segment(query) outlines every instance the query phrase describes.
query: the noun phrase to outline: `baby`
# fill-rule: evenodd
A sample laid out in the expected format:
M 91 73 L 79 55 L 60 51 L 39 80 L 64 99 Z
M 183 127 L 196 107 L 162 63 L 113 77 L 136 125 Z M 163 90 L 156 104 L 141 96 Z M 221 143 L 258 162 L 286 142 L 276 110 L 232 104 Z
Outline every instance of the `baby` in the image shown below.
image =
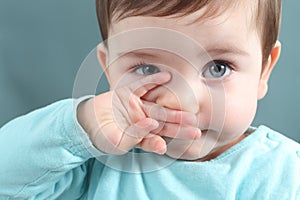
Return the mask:
M 96 0 L 97 11 L 103 42 L 97 47 L 98 58 L 110 85 L 110 91 L 93 97 L 85 97 L 75 100 L 69 99 L 58 102 L 12 121 L 0 129 L 0 148 L 1 152 L 0 175 L 0 199 L 186 199 L 279 199 L 300 200 L 300 145 L 280 134 L 264 126 L 253 128 L 251 124 L 255 115 L 258 101 L 266 95 L 268 88 L 268 79 L 280 55 L 281 44 L 277 41 L 281 14 L 281 0 L 216 0 L 212 1 L 202 0 L 197 1 L 163 0 Z

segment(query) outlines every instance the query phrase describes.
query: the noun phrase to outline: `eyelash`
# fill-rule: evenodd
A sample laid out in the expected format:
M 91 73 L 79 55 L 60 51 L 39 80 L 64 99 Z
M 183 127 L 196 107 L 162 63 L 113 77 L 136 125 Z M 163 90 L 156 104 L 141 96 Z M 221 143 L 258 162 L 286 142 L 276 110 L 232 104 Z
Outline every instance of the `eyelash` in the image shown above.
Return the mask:
M 203 69 L 201 75 L 203 77 L 209 80 L 218 80 L 223 79 L 230 75 L 232 71 L 235 71 L 234 67 L 231 66 L 235 66 L 230 62 L 222 60 L 213 60 L 209 62 L 203 67 Z M 213 74 L 211 77 L 204 77 L 206 76 L 205 73 L 207 72 L 212 73 L 214 72 L 210 71 L 210 67 L 214 65 L 216 66 L 217 63 L 220 67 L 220 65 L 224 67 L 225 65 L 225 70 L 227 70 L 219 77 L 213 77 Z M 229 69 L 229 73 L 228 71 Z M 207 75 L 209 76 L 209 74 Z
M 131 69 L 132 74 L 133 73 L 135 73 L 139 75 L 145 75 L 143 76 L 147 75 L 151 75 L 149 74 L 142 74 L 137 72 L 137 70 L 142 69 L 140 70 L 144 70 L 142 68 L 148 65 L 148 66 L 152 66 L 158 69 L 158 71 L 154 73 L 156 73 L 160 72 L 159 66 L 158 68 L 156 65 L 154 65 L 150 64 L 143 61 L 139 61 L 141 62 L 137 62 L 136 64 L 130 66 L 132 67 L 128 68 Z
M 140 61 L 135 64 L 133 64 L 128 68 L 131 69 L 132 73 L 133 72 L 139 67 L 143 65 L 146 65 L 147 63 L 143 61 Z
M 236 66 L 233 63 L 233 62 L 223 60 L 219 59 L 221 60 L 213 60 L 204 65 L 203 69 L 201 73 L 201 77 L 202 76 L 205 78 L 203 74 L 204 74 L 204 73 L 210 66 L 210 64 L 215 63 L 220 63 L 226 65 L 230 71 L 229 73 L 233 72 L 231 71 L 236 71 L 236 69 L 232 66 Z M 130 68 L 132 73 L 136 73 L 136 70 L 140 67 L 144 65 L 150 65 L 150 64 L 143 61 L 141 61 L 137 62 L 137 63 L 130 66 L 129 68 L 129 70 Z M 209 79 L 223 79 L 222 77 L 220 78 L 206 78 Z M 226 78 L 225 76 L 224 78 Z

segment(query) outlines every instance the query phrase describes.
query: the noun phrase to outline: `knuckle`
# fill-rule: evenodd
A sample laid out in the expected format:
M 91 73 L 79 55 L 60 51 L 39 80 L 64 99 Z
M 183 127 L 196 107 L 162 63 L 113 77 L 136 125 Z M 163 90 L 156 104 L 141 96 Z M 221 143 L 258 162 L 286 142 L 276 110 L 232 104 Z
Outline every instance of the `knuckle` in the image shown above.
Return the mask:
M 178 111 L 174 111 L 174 115 L 175 121 L 181 123 L 182 119 L 182 113 Z

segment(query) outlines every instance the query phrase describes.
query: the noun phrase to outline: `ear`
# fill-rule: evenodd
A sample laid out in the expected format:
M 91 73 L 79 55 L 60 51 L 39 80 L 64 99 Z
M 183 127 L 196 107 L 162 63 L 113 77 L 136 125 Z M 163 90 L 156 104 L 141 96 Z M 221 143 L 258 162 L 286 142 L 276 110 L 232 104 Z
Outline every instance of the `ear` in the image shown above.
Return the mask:
M 103 72 L 104 72 L 109 83 L 110 83 L 109 69 L 108 64 L 108 51 L 107 46 L 106 48 L 103 42 L 101 43 L 97 46 L 97 57 L 100 64 L 103 70 Z
M 261 74 L 258 91 L 258 100 L 262 99 L 266 94 L 268 90 L 268 81 L 272 71 L 280 56 L 281 48 L 281 43 L 278 41 L 277 40 L 274 46 L 269 55 L 267 63 L 265 65 Z

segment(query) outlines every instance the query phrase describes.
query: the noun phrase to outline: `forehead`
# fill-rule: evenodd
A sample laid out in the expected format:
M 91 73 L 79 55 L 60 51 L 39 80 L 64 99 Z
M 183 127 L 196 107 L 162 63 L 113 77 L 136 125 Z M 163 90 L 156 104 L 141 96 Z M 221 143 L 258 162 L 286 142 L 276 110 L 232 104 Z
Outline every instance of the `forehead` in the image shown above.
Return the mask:
M 112 23 L 109 33 L 108 46 L 112 49 L 118 49 L 121 51 L 129 51 L 133 49 L 138 49 L 156 43 L 159 45 L 163 45 L 164 43 L 169 43 L 170 38 L 174 37 L 174 42 L 175 48 L 181 47 L 189 49 L 188 45 L 196 42 L 203 49 L 208 49 L 214 46 L 221 45 L 225 46 L 226 45 L 234 47 L 238 46 L 245 49 L 251 42 L 250 37 L 258 37 L 257 30 L 253 19 L 256 12 L 254 0 L 245 0 L 241 3 L 235 4 L 212 18 L 200 18 L 206 12 L 205 7 L 189 15 L 180 17 L 157 17 L 139 16 L 129 17 Z M 148 27 L 161 28 L 172 31 L 165 31 L 159 35 L 159 31 L 152 31 Z M 185 36 L 181 39 L 177 37 L 178 32 Z
M 111 20 L 116 22 L 120 20 L 128 17 L 137 16 L 150 16 L 154 17 L 173 16 L 173 17 L 180 16 L 186 16 L 197 11 L 202 10 L 206 10 L 200 18 L 207 17 L 214 17 L 218 15 L 225 10 L 232 8 L 240 4 L 244 4 L 249 7 L 248 3 L 249 4 L 256 5 L 257 10 L 260 0 L 196 0 L 198 1 L 190 0 L 167 0 L 169 1 L 161 0 L 146 0 L 134 2 L 131 0 L 112 0 L 108 6 L 110 15 L 112 18 Z
M 134 17 L 154 17 L 167 19 L 168 18 L 174 18 L 181 22 L 193 23 L 196 21 L 204 21 L 211 20 L 220 16 L 233 12 L 239 11 L 246 12 L 245 16 L 249 16 L 251 22 L 258 21 L 253 19 L 257 17 L 259 7 L 261 7 L 260 0 L 208 0 L 190 1 L 188 0 L 184 1 L 180 1 L 176 0 L 176 3 L 172 0 L 168 1 L 160 0 L 146 1 L 140 1 L 143 3 L 134 3 L 125 0 L 120 2 L 120 4 L 115 4 L 110 11 L 112 19 L 111 18 L 112 23 L 109 27 L 109 31 L 114 28 L 114 25 L 118 24 L 119 21 L 124 21 L 124 19 Z M 130 2 L 128 6 L 127 4 Z

